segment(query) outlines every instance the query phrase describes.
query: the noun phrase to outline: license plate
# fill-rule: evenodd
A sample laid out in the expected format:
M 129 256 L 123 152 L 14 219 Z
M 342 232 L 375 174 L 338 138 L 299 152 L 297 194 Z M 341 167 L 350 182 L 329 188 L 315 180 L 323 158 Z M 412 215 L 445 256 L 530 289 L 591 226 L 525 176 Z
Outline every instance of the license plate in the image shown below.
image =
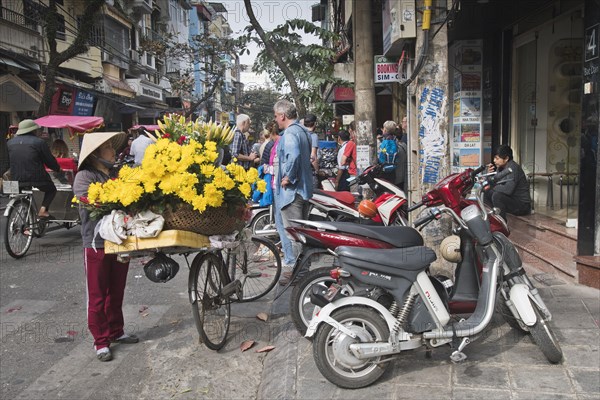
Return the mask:
M 332 301 L 338 292 L 340 288 L 340 286 L 334 283 L 334 284 L 331 285 L 328 290 L 324 297 L 328 301 Z
M 4 194 L 19 194 L 19 182 L 17 181 L 3 181 L 2 184 L 2 189 Z

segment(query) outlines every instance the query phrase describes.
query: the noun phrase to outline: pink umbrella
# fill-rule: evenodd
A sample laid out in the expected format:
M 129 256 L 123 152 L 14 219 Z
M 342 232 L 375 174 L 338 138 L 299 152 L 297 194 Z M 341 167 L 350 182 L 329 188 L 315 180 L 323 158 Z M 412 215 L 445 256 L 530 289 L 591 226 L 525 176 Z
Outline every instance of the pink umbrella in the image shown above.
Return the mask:
M 103 126 L 104 121 L 102 117 L 92 117 L 60 115 L 48 115 L 35 120 L 35 121 L 39 126 L 51 128 L 68 128 L 71 134 L 78 133 L 84 133 Z

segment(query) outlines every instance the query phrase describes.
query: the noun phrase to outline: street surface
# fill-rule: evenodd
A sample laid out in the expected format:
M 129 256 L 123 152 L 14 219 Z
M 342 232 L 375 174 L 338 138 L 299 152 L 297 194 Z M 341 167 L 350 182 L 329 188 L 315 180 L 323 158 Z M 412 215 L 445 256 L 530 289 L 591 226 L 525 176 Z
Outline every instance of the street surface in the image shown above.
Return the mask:
M 363 399 L 466 399 L 598 399 L 600 391 L 600 303 L 597 290 L 546 278 L 536 282 L 555 317 L 552 324 L 563 348 L 566 360 L 560 365 L 550 365 L 530 339 L 511 330 L 502 320 L 498 319 L 486 337 L 466 347 L 468 360 L 460 365 L 449 362 L 450 348 L 435 349 L 430 360 L 419 350 L 407 353 L 396 361 L 391 371 L 372 387 L 353 391 L 339 389 L 324 379 L 314 365 L 310 342 L 298 335 L 288 315 L 288 293 L 275 303 L 271 292 L 266 298 L 252 303 L 232 305 L 233 318 L 228 343 L 222 351 L 214 352 L 199 343 L 187 294 L 187 270 L 184 258 L 178 259 L 181 268 L 177 277 L 165 284 L 153 283 L 144 276 L 141 259 L 131 263 L 124 309 L 127 332 L 136 334 L 142 339 L 138 345 L 112 345 L 114 360 L 107 363 L 97 362 L 87 327 L 84 276 L 79 228 L 52 232 L 34 242 L 28 254 L 20 260 L 9 258 L 2 244 L 0 276 L 0 398 L 6 399 L 296 399 L 346 398 Z M 242 353 L 240 343 L 249 339 L 258 342 L 250 349 Z M 276 347 L 270 353 L 254 352 L 269 344 Z M 255 317 L 265 311 L 270 317 L 265 323 Z M 2 217 L 2 237 L 5 222 Z

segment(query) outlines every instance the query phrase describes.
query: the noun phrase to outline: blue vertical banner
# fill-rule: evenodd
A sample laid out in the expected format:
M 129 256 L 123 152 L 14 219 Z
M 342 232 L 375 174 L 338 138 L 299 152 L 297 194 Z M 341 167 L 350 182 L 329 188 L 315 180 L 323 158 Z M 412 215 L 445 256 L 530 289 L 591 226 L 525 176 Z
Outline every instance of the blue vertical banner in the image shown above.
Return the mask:
M 444 107 L 446 106 L 447 98 L 445 91 L 439 87 L 424 87 L 420 96 L 419 109 L 420 168 L 420 174 L 423 183 L 430 184 L 436 183 L 439 179 L 439 173 L 442 162 L 446 154 L 446 149 L 447 141 L 444 132 L 446 128 L 446 124 L 444 118 Z

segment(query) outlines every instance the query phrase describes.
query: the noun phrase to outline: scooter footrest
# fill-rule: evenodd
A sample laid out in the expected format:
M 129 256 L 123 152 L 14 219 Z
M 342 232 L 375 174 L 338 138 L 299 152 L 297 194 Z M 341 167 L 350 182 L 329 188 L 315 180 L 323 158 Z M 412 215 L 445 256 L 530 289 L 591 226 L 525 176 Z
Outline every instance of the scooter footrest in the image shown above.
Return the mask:
M 450 358 L 453 363 L 458 363 L 463 361 L 467 359 L 467 357 L 463 352 L 459 351 L 455 351 L 451 354 Z

